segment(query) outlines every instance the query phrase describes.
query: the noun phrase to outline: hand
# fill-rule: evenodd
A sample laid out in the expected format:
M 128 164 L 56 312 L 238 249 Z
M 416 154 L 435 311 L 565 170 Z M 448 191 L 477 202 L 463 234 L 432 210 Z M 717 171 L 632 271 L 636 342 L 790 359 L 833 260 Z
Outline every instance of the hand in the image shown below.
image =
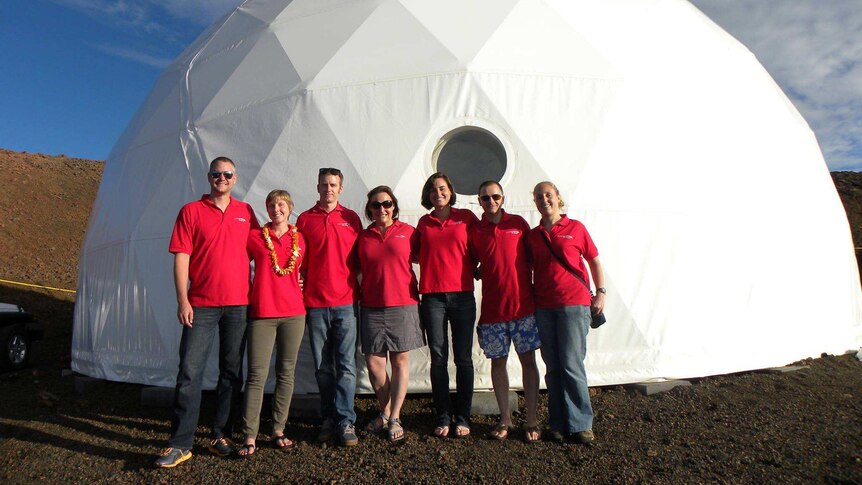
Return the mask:
M 603 313 L 604 309 L 604 297 L 605 297 L 604 293 L 597 293 L 592 299 L 591 307 L 594 311 L 594 313 Z
M 301 272 L 298 276 L 298 282 L 299 288 L 301 291 L 304 290 L 304 276 Z
M 193 324 L 194 313 L 191 305 L 187 302 L 183 302 L 178 304 L 177 316 L 180 324 L 187 327 L 191 328 Z

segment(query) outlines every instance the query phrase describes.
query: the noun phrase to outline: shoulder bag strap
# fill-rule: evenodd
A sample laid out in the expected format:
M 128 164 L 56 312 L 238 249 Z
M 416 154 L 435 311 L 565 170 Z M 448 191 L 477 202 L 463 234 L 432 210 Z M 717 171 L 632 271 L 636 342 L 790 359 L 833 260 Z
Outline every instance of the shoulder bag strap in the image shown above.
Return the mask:
M 555 258 L 564 268 L 584 285 L 592 297 L 594 295 L 589 286 L 581 276 L 571 268 L 571 266 L 555 252 L 548 237 L 543 234 L 542 239 L 547 246 L 550 252 Z M 542 230 L 547 233 L 547 231 Z

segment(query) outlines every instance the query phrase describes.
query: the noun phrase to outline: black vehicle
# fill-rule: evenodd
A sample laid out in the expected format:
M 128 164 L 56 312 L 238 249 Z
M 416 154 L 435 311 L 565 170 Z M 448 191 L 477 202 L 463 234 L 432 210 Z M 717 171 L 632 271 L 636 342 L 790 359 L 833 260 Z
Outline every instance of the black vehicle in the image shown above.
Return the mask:
M 30 358 L 32 342 L 43 338 L 43 328 L 31 313 L 25 311 L 21 306 L 10 304 L 0 303 L 0 349 L 2 353 L 0 357 L 0 370 L 16 370 L 26 367 Z

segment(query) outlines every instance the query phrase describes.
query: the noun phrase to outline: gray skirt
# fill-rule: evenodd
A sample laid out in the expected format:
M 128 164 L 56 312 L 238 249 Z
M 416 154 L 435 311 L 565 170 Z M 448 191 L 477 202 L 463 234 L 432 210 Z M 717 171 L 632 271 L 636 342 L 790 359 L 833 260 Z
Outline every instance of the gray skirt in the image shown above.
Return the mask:
M 424 334 L 421 330 L 418 309 L 418 305 L 408 305 L 406 306 L 380 307 L 361 307 L 360 330 L 361 348 L 362 354 L 407 351 L 425 346 Z

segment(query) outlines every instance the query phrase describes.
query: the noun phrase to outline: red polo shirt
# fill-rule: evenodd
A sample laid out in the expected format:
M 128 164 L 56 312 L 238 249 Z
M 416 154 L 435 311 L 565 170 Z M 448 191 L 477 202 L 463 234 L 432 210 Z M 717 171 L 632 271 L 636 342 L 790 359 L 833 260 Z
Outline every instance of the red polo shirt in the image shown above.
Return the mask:
M 191 306 L 204 307 L 248 305 L 250 270 L 246 244 L 250 229 L 260 227 L 251 206 L 232 197 L 224 213 L 209 199 L 209 195 L 204 195 L 200 200 L 188 203 L 180 210 L 175 223 L 169 246 L 170 253 L 184 253 L 190 255 L 189 268 L 190 287 L 188 296 Z
M 420 274 L 419 293 L 431 293 L 473 291 L 473 270 L 475 263 L 467 249 L 468 229 L 479 220 L 471 210 L 452 208 L 450 215 L 443 223 L 431 213 L 421 216 L 416 228 L 420 235 Z
M 481 313 L 479 323 L 496 323 L 518 319 L 534 313 L 533 292 L 526 243 L 530 229 L 528 224 L 521 216 L 507 214 L 504 210 L 500 222 L 495 224 L 483 218 L 471 228 L 469 235 L 469 246 L 472 253 L 481 265 L 482 293 Z
M 417 279 L 413 270 L 411 259 L 418 249 L 418 234 L 414 228 L 408 224 L 395 221 L 386 231 L 385 236 L 381 236 L 380 232 L 371 226 L 360 233 L 358 240 L 358 252 L 362 275 L 361 294 L 361 304 L 365 307 L 383 307 L 413 305 L 419 302 L 418 296 Z
M 590 260 L 598 256 L 598 251 L 583 224 L 564 215 L 561 220 L 553 226 L 549 236 L 541 224 L 531 230 L 528 237 L 528 243 L 533 262 L 535 302 L 538 308 L 552 308 L 576 305 L 591 305 L 591 294 L 584 285 L 564 268 L 550 252 L 547 245 L 541 238 L 549 240 L 557 255 L 564 259 L 589 285 L 590 281 L 584 260 Z
M 274 270 L 269 250 L 264 241 L 262 229 L 253 229 L 249 234 L 247 242 L 247 251 L 256 264 L 250 299 L 249 316 L 253 318 L 278 318 L 302 315 L 306 313 L 298 278 L 306 249 L 306 244 L 302 235 L 298 234 L 298 254 L 294 271 L 281 277 Z M 293 235 L 296 231 L 295 226 L 291 226 L 280 238 L 270 231 L 270 237 L 281 268 L 287 268 L 292 253 Z
M 297 226 L 304 237 L 308 247 L 305 257 L 304 301 L 307 308 L 322 308 L 349 305 L 355 303 L 360 295 L 357 281 L 358 265 L 355 252 L 355 243 L 358 235 L 362 228 L 359 216 L 353 211 L 338 204 L 332 211 L 328 213 L 316 203 L 312 208 L 302 213 L 297 220 Z

